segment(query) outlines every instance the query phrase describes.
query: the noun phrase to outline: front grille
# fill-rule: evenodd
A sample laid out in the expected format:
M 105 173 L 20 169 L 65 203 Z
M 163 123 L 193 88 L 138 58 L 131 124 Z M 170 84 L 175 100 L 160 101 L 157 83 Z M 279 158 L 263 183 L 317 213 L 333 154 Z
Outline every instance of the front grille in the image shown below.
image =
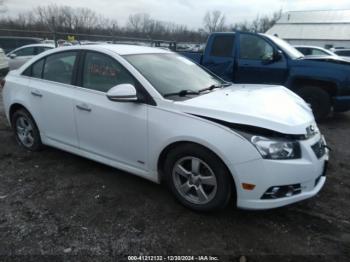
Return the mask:
M 322 137 L 318 142 L 311 146 L 314 152 L 317 157 L 318 158 L 319 158 L 323 157 L 326 153 L 326 146 L 324 141 Z

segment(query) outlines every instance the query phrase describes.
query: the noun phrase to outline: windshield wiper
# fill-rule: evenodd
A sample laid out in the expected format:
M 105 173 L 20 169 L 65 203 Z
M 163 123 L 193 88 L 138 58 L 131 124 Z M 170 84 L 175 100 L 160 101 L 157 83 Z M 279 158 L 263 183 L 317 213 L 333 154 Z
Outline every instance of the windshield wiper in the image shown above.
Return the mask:
M 187 95 L 198 95 L 199 93 L 199 91 L 187 90 L 182 90 L 178 92 L 164 94 L 163 97 L 177 96 L 182 97 L 183 97 Z
M 201 93 L 207 91 L 212 91 L 214 89 L 225 87 L 232 85 L 230 84 L 232 83 L 226 82 L 224 83 L 223 83 L 219 85 L 212 85 L 206 88 L 202 89 L 197 92 Z

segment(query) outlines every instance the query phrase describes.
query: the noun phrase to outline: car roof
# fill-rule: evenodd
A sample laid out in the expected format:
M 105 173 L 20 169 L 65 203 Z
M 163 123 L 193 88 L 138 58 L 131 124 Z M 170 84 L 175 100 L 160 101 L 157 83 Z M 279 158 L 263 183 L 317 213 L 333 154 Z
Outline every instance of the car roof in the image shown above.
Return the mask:
M 80 45 L 65 47 L 61 47 L 57 48 L 57 51 L 61 50 L 85 50 L 106 51 L 110 51 L 117 54 L 122 55 L 142 54 L 171 53 L 173 52 L 169 51 L 168 51 L 164 49 L 152 47 L 140 46 L 136 45 L 118 44 L 98 44 L 94 45 Z
M 317 46 L 302 45 L 294 45 L 294 47 L 308 48 L 312 48 L 326 50 L 325 48 Z
M 17 49 L 28 47 L 50 47 L 54 48 L 56 46 L 53 44 L 41 43 L 43 44 L 37 43 L 39 44 L 31 44 L 18 47 Z
M 162 53 L 169 53 L 171 52 L 160 48 L 151 47 L 134 45 L 118 44 L 100 44 L 98 45 L 90 45 L 90 47 L 102 48 L 116 53 L 120 55 L 139 54 Z
M 43 38 L 31 37 L 25 37 L 9 36 L 0 36 L 0 39 L 14 39 L 19 40 L 23 39 L 24 41 L 24 39 L 27 40 L 32 40 L 41 41 L 42 39 Z

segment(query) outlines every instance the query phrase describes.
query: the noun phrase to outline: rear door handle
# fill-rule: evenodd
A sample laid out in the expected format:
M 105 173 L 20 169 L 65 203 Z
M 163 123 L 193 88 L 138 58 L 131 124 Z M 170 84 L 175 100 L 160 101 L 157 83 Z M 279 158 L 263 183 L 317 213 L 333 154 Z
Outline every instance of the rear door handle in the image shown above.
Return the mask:
M 92 110 L 89 106 L 85 104 L 80 104 L 82 105 L 76 105 L 76 108 L 83 111 L 91 112 Z
M 42 97 L 43 95 L 38 91 L 31 91 L 31 94 L 34 96 L 38 97 Z

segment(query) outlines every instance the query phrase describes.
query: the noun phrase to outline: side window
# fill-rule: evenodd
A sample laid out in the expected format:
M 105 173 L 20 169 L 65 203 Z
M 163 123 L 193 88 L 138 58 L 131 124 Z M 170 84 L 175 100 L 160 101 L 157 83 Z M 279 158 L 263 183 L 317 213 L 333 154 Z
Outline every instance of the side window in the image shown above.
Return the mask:
M 232 57 L 233 55 L 234 39 L 235 39 L 234 35 L 223 35 L 221 36 L 219 35 L 214 38 L 211 51 L 210 54 L 210 56 L 224 57 Z
M 129 83 L 135 85 L 135 80 L 131 74 L 119 63 L 114 59 L 106 55 L 94 52 L 87 52 L 85 58 L 83 74 L 83 87 L 90 89 L 99 91 L 103 92 L 107 92 L 111 88 L 117 85 L 122 84 Z
M 41 78 L 42 76 L 42 72 L 44 63 L 44 59 L 41 59 L 33 64 L 25 70 L 22 74 L 23 75 L 36 78 Z
M 262 60 L 267 59 L 273 56 L 273 54 L 274 50 L 272 46 L 262 38 L 254 35 L 242 34 L 240 37 L 240 59 L 257 60 Z
M 71 84 L 74 66 L 77 54 L 77 52 L 73 51 L 75 52 L 65 52 L 52 55 L 46 57 L 46 60 L 43 72 L 43 78 L 47 80 L 53 81 L 66 84 Z
M 297 48 L 299 52 L 300 51 L 302 54 L 306 55 L 310 55 L 311 54 L 311 50 L 308 48 Z
M 32 77 L 37 78 L 41 78 L 42 76 L 43 67 L 44 63 L 44 59 L 41 59 L 41 60 L 32 65 Z
M 316 49 L 312 49 L 312 53 L 310 54 L 315 55 L 329 55 L 327 53 L 321 50 Z
M 16 54 L 18 56 L 31 56 L 35 55 L 34 50 L 36 48 L 32 47 L 25 47 L 27 48 L 23 48 L 13 53 Z
M 51 49 L 52 48 L 48 47 L 37 46 L 35 52 L 35 54 L 39 54 L 43 52 Z

